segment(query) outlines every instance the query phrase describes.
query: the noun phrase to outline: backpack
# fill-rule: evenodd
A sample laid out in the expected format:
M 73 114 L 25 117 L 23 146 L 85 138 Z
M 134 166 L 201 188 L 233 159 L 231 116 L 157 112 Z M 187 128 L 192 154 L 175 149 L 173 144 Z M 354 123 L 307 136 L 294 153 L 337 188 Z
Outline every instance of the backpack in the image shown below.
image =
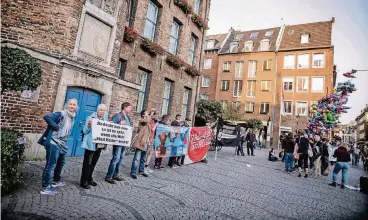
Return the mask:
M 313 156 L 315 159 L 321 156 L 322 152 L 321 153 L 321 148 L 322 147 L 318 146 L 319 141 L 313 148 Z

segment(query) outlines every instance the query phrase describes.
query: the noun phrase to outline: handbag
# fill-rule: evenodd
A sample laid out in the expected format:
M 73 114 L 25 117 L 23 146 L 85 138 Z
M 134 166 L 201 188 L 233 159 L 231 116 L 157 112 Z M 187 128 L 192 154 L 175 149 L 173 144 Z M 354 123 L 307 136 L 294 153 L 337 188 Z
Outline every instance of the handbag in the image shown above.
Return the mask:
M 297 160 L 299 160 L 300 153 L 296 153 L 295 155 L 294 153 L 294 158 Z

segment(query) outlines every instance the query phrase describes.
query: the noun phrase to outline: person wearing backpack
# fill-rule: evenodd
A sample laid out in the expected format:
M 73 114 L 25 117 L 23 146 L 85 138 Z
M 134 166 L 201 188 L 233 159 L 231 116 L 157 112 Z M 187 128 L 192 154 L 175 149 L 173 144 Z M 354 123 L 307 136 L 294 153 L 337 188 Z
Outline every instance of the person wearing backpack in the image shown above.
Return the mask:
M 313 149 L 314 167 L 314 178 L 318 178 L 316 177 L 321 176 L 321 162 L 322 150 L 323 144 L 321 140 L 319 135 L 315 135 L 315 143 Z
M 111 184 L 116 184 L 115 180 L 118 181 L 123 181 L 124 179 L 120 177 L 119 176 L 119 168 L 123 161 L 125 152 L 125 146 L 115 145 L 113 147 L 112 155 L 112 159 L 109 166 L 108 171 L 106 175 L 105 181 Z M 130 103 L 126 102 L 123 102 L 121 108 L 122 109 L 120 113 L 116 113 L 112 118 L 112 122 L 116 124 L 131 126 L 131 120 L 129 116 L 133 108 L 133 107 Z
M 309 169 L 308 168 L 308 151 L 309 143 L 308 136 L 303 132 L 305 131 L 301 131 L 301 135 L 300 138 L 297 152 L 298 164 L 298 177 L 301 177 L 301 172 L 303 164 L 304 166 L 305 172 L 305 176 L 303 177 L 307 178 Z

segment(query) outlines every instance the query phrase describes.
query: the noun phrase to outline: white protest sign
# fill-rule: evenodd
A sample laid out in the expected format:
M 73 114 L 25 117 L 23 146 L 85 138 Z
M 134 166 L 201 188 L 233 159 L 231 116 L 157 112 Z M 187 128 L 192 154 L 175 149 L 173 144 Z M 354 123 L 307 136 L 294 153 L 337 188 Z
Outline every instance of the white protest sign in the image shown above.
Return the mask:
M 110 122 L 99 120 L 94 119 L 92 122 L 92 135 L 93 141 L 94 143 L 98 143 L 110 145 L 116 145 L 125 146 L 129 147 L 131 145 L 132 137 L 132 131 L 133 131 L 132 127 L 124 125 L 116 124 Z

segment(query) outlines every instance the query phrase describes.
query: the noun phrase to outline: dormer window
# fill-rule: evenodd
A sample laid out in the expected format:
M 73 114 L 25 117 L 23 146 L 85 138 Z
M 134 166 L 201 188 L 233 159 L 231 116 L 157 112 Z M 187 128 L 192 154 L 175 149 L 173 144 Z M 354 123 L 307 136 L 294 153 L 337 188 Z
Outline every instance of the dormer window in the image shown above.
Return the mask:
M 257 38 L 258 34 L 258 32 L 253 32 L 252 34 L 251 32 L 250 38 Z
M 245 47 L 244 45 L 245 52 L 249 52 L 253 50 L 253 45 L 254 47 L 253 41 L 249 41 L 245 42 Z
M 237 52 L 238 47 L 238 43 L 231 43 L 230 46 L 230 52 Z
M 206 43 L 206 49 L 213 49 L 214 48 L 215 40 L 207 40 Z
M 235 39 L 237 41 L 238 41 L 243 38 L 244 34 L 238 34 Z
M 273 30 L 270 30 L 266 31 L 265 35 L 266 37 L 271 36 L 273 35 L 274 31 Z
M 270 47 L 270 41 L 267 39 L 265 39 L 260 42 L 260 46 L 259 50 L 262 51 L 268 51 Z
M 301 43 L 303 44 L 304 43 L 308 43 L 309 41 L 309 34 L 302 34 L 301 37 Z

